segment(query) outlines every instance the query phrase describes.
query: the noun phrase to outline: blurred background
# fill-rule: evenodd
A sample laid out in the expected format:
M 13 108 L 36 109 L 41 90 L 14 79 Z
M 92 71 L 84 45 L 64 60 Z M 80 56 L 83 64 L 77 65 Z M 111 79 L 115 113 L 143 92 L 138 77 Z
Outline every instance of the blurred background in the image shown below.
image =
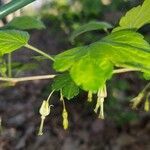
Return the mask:
M 56 92 L 52 97 L 51 101 L 54 106 L 52 109 L 51 113 L 46 119 L 44 127 L 44 135 L 38 137 L 37 134 L 40 122 L 39 108 L 43 100 L 47 98 L 51 90 L 51 81 L 49 80 L 35 81 L 19 83 L 15 86 L 6 87 L 3 83 L 0 83 L 0 115 L 2 120 L 1 123 L 2 126 L 0 138 L 0 150 L 150 150 L 150 113 L 143 112 L 143 106 L 136 111 L 131 109 L 130 104 L 130 100 L 137 95 L 143 89 L 147 82 L 143 79 L 140 73 L 133 72 L 118 75 L 113 77 L 113 79 L 107 83 L 108 96 L 105 102 L 105 120 L 100 120 L 93 110 L 96 102 L 96 96 L 91 103 L 87 103 L 87 92 L 81 91 L 79 96 L 69 101 L 66 100 L 66 105 L 69 116 L 69 128 L 66 132 L 62 126 L 62 104 L 59 99 L 59 93 Z M 137 5 L 141 4 L 144 0 L 36 0 L 36 1 L 15 13 L 15 16 L 26 15 L 34 16 L 41 19 L 44 23 L 47 29 L 29 31 L 31 36 L 30 43 L 36 47 L 50 54 L 55 55 L 67 49 L 77 46 L 91 43 L 100 39 L 107 34 L 102 31 L 95 31 L 83 34 L 76 39 L 74 43 L 70 43 L 70 37 L 73 31 L 83 24 L 87 23 L 94 20 L 99 21 L 105 21 L 115 26 L 118 24 L 120 17 L 124 15 L 126 11 Z M 12 58 L 14 63 L 17 62 L 24 64 L 18 69 L 14 70 L 18 77 L 23 76 L 49 74 L 55 73 L 51 66 L 52 64 L 47 60 L 34 58 L 37 54 L 25 49 L 21 49 L 21 50 L 13 53 Z M 150 41 L 150 26 L 144 26 L 140 31 L 145 37 L 147 41 Z M 10 15 L 1 22 L 1 27 L 6 22 L 11 20 L 14 16 Z M 0 4 L 7 3 L 8 1 L 1 0 Z

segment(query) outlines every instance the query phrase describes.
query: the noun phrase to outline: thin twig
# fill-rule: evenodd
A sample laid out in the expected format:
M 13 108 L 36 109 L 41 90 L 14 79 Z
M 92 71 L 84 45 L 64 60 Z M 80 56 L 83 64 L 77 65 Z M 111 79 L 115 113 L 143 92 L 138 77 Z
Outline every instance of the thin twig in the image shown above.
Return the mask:
M 12 82 L 13 83 L 21 82 L 26 81 L 37 80 L 50 79 L 55 77 L 57 75 L 42 75 L 40 76 L 32 76 L 26 77 L 14 78 L 10 78 L 0 77 L 0 81 Z
M 132 69 L 125 68 L 121 69 L 117 69 L 113 71 L 113 74 L 117 74 L 122 73 L 133 71 L 141 71 L 138 69 Z

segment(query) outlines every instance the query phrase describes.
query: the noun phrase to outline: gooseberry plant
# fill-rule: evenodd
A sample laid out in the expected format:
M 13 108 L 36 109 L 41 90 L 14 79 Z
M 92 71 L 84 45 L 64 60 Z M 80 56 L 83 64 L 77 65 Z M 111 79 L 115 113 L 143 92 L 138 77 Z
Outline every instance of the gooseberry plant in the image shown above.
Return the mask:
M 150 0 L 145 0 L 142 5 L 137 6 L 130 10 L 120 19 L 119 26 L 115 27 L 109 34 L 108 32 L 112 27 L 111 25 L 105 22 L 101 22 L 93 21 L 84 25 L 80 27 L 75 31 L 73 33 L 71 37 L 72 41 L 78 36 L 85 32 L 96 30 L 102 30 L 107 31 L 108 35 L 97 41 L 88 45 L 76 47 L 65 51 L 55 56 L 50 55 L 29 44 L 29 40 L 30 36 L 26 30 L 33 29 L 40 29 L 45 28 L 44 24 L 39 20 L 33 17 L 25 16 L 15 18 L 10 22 L 1 28 L 0 33 L 0 73 L 1 75 L 0 80 L 7 82 L 14 85 L 18 82 L 41 79 L 47 79 L 54 78 L 52 85 L 52 90 L 46 101 L 44 100 L 40 108 L 41 119 L 41 123 L 39 131 L 39 135 L 43 135 L 43 126 L 45 118 L 50 114 L 50 110 L 51 106 L 53 106 L 50 102 L 50 98 L 52 94 L 56 91 L 60 92 L 60 99 L 63 104 L 63 113 L 62 111 L 63 125 L 64 129 L 68 129 L 68 115 L 65 104 L 65 99 L 69 100 L 73 98 L 79 94 L 80 89 L 84 90 L 88 92 L 88 101 L 91 102 L 93 94 L 97 94 L 97 101 L 96 106 L 94 110 L 98 115 L 99 118 L 104 119 L 104 100 L 107 96 L 107 81 L 111 79 L 115 74 L 127 72 L 132 71 L 138 71 L 143 73 L 143 78 L 149 81 L 150 77 L 150 45 L 144 38 L 142 34 L 137 31 L 146 24 L 150 23 Z M 11 53 L 21 48 L 21 47 L 25 47 L 38 53 L 53 62 L 53 68 L 56 72 L 56 75 L 49 75 L 25 77 L 17 78 L 13 78 L 11 72 Z M 136 108 L 145 98 L 145 103 L 144 107 L 146 111 L 149 111 L 150 105 L 149 100 L 150 94 L 149 90 L 150 86 L 149 82 L 140 94 L 132 100 L 133 108 Z M 4 58 L 5 55 L 9 55 L 7 64 Z

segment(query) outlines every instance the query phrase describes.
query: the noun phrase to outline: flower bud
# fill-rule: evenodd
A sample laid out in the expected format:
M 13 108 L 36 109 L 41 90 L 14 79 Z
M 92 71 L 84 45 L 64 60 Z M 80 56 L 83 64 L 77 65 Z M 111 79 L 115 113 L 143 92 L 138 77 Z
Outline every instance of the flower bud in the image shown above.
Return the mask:
M 65 130 L 68 129 L 68 123 L 69 125 L 68 120 L 68 114 L 65 108 L 64 107 L 62 115 L 63 119 L 63 126 Z
M 97 94 L 97 101 L 95 109 L 94 110 L 96 114 L 100 108 L 99 116 L 98 117 L 102 119 L 104 119 L 104 98 L 107 97 L 106 85 L 104 85 L 104 87 L 100 89 L 99 90 Z
M 49 115 L 50 113 L 50 107 L 54 105 L 49 105 L 48 101 L 44 100 L 40 108 L 39 112 L 41 115 L 41 121 L 39 130 L 38 135 L 43 135 L 43 128 L 45 117 Z
M 44 100 L 41 106 L 39 111 L 41 115 L 45 117 L 46 116 L 50 114 L 50 108 L 49 103 L 45 100 Z

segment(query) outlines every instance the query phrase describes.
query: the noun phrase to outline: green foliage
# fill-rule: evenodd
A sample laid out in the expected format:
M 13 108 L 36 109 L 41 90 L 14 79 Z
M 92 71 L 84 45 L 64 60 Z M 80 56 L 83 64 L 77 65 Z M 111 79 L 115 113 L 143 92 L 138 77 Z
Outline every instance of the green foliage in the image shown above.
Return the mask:
M 150 0 L 145 0 L 142 6 L 138 5 L 140 6 L 135 7 L 129 11 L 128 11 L 124 17 L 122 17 L 119 23 L 119 27 L 116 28 L 112 31 L 116 31 L 124 29 L 138 29 L 142 27 L 144 25 L 150 23 Z
M 112 28 L 112 27 L 109 23 L 105 22 L 92 21 L 88 23 L 79 27 L 78 29 L 73 32 L 71 37 L 71 41 L 74 41 L 75 38 L 80 35 L 86 32 L 96 30 L 105 30 L 106 31 L 108 29 Z
M 3 30 L 1 31 L 0 32 L 0 56 L 4 55 L 5 54 L 9 53 L 16 50 L 17 49 L 21 48 L 22 46 L 26 45 L 29 39 L 29 34 L 27 32 L 14 30 Z
M 43 29 L 45 26 L 41 21 L 34 18 L 25 16 L 23 17 L 18 17 L 14 19 L 5 26 L 0 32 L 0 56 L 3 56 L 5 54 L 10 53 L 24 46 L 36 52 L 53 61 L 54 61 L 54 69 L 58 72 L 64 72 L 61 74 L 56 76 L 52 85 L 52 91 L 49 96 L 47 100 L 43 102 L 42 107 L 44 111 L 40 111 L 42 121 L 41 122 L 40 130 L 39 134 L 41 135 L 44 121 L 45 117 L 50 113 L 50 109 L 49 100 L 51 96 L 54 91 L 58 91 L 61 93 L 61 97 L 63 104 L 64 110 L 63 112 L 64 126 L 65 130 L 68 126 L 68 115 L 65 107 L 65 103 L 62 97 L 64 97 L 69 100 L 79 94 L 79 87 L 90 92 L 90 99 L 93 94 L 97 92 L 97 102 L 96 106 L 94 110 L 96 112 L 100 109 L 99 117 L 103 119 L 104 117 L 104 100 L 107 96 L 106 82 L 111 78 L 113 74 L 117 72 L 118 70 L 114 72 L 114 69 L 119 68 L 127 70 L 133 70 L 139 71 L 143 73 L 145 78 L 150 79 L 150 65 L 149 61 L 150 57 L 150 47 L 149 43 L 145 41 L 143 36 L 139 33 L 135 31 L 140 28 L 144 25 L 150 22 L 150 12 L 149 8 L 150 4 L 150 1 L 145 0 L 142 6 L 139 6 L 130 10 L 120 21 L 119 26 L 112 31 L 115 31 L 98 41 L 86 46 L 82 46 L 71 49 L 59 54 L 54 58 L 46 53 L 28 44 L 29 37 L 29 33 L 18 30 L 39 29 Z M 3 81 L 8 81 L 9 85 L 15 85 L 18 82 L 30 80 L 35 79 L 45 79 L 54 77 L 54 75 L 43 76 L 23 78 L 19 79 L 11 78 L 11 59 L 9 54 L 8 65 L 6 66 L 5 62 L 1 61 L 0 64 L 0 73 Z M 96 5 L 101 2 L 98 0 L 91 2 L 91 0 L 84 0 L 76 2 L 76 9 L 79 5 L 80 12 L 84 15 L 79 19 L 87 18 L 83 22 L 89 17 L 87 13 L 97 15 L 101 10 L 101 5 Z M 66 28 L 69 23 L 70 25 L 74 18 L 63 10 L 68 10 L 69 5 L 66 0 L 60 1 L 54 1 L 59 3 L 58 11 L 52 11 L 57 14 L 58 20 L 62 21 L 61 27 L 69 34 L 70 29 Z M 111 28 L 111 25 L 104 22 L 91 22 L 87 24 L 82 26 L 74 32 L 71 38 L 73 40 L 79 35 L 88 31 L 98 30 L 102 29 L 106 31 L 107 29 Z M 16 75 L 23 71 L 34 68 L 34 66 L 31 62 L 31 64 L 27 64 L 15 67 L 20 70 L 18 70 Z M 123 118 L 122 123 L 124 120 L 128 121 L 135 117 L 123 112 L 124 113 L 120 113 L 120 118 Z M 137 105 L 140 99 L 144 98 L 144 94 L 135 98 L 133 106 Z M 146 111 L 149 110 L 149 103 L 146 102 L 145 107 Z M 36 60 L 42 61 L 44 57 L 36 57 Z M 87 5 L 89 9 L 84 9 Z M 7 75 L 7 67 L 8 69 L 8 78 Z M 3 87 L 8 85 L 2 84 Z M 80 17 L 77 14 L 76 17 Z M 147 88 L 149 88 L 149 84 Z
M 142 35 L 133 31 L 129 30 L 123 30 L 111 34 L 99 41 L 91 44 L 87 46 L 77 47 L 60 54 L 55 57 L 54 68 L 58 71 L 62 72 L 67 70 L 69 71 L 72 78 L 78 86 L 81 86 L 84 90 L 96 92 L 99 88 L 103 86 L 108 79 L 112 76 L 113 72 L 113 68 L 114 66 L 118 67 L 122 67 L 138 69 L 143 72 L 146 73 L 150 71 L 150 66 L 149 62 L 150 54 L 150 47 L 148 43 L 144 40 Z
M 129 30 L 123 30 L 111 34 L 102 40 L 104 40 L 104 42 L 109 42 L 107 43 L 111 44 L 112 50 L 112 54 L 110 57 L 112 58 L 110 58 L 113 63 L 120 67 L 125 67 L 138 69 L 143 72 L 146 73 L 150 71 L 150 66 L 149 62 L 150 54 L 150 47 L 149 43 L 145 41 L 143 36 L 140 34 L 136 32 Z
M 62 95 L 69 100 L 70 99 L 71 99 L 77 95 L 79 94 L 79 89 L 71 78 L 69 74 L 68 73 L 64 73 L 64 74 L 59 75 L 54 78 L 54 83 L 53 81 L 52 88 L 53 90 L 62 92 Z
M 2 28 L 7 29 L 15 29 L 22 30 L 37 29 L 44 29 L 45 27 L 45 26 L 41 20 L 34 18 L 36 17 L 26 16 L 22 16 L 20 17 L 16 17 Z
M 150 80 L 150 72 L 148 72 L 144 74 L 144 78 L 147 80 Z

